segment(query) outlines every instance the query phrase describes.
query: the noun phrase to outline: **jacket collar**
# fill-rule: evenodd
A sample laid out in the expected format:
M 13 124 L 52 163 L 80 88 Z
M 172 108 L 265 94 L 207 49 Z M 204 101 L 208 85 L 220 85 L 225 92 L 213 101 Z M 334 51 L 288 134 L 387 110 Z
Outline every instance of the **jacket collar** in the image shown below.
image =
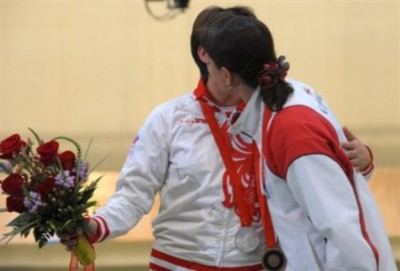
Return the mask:
M 253 137 L 257 136 L 261 129 L 263 117 L 264 108 L 264 104 L 262 98 L 259 93 L 259 89 L 257 88 L 252 95 L 246 106 L 237 120 L 229 129 L 228 132 L 234 135 L 242 132 L 247 134 Z
M 221 106 L 218 106 L 213 100 L 211 96 L 207 87 L 206 82 L 203 78 L 200 78 L 198 82 L 198 84 L 196 88 L 193 92 L 194 95 L 196 100 L 204 99 L 205 100 L 212 106 L 217 106 L 215 107 L 221 108 Z M 245 108 L 246 104 L 247 103 L 242 102 L 237 105 L 236 106 L 236 110 L 240 111 L 240 112 Z

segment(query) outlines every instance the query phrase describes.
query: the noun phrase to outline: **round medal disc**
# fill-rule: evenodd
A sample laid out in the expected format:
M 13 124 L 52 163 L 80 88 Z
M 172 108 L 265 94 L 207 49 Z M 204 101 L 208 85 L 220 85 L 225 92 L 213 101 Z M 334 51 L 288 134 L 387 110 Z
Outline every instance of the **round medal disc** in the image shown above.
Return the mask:
M 264 254 L 262 260 L 262 265 L 264 268 L 264 270 L 273 271 L 282 271 L 285 269 L 287 262 L 286 256 L 284 254 L 282 250 L 279 246 L 275 247 L 267 250 Z
M 241 227 L 236 234 L 235 239 L 235 244 L 237 248 L 246 253 L 254 251 L 258 246 L 260 241 L 257 232 L 253 229 L 249 227 Z

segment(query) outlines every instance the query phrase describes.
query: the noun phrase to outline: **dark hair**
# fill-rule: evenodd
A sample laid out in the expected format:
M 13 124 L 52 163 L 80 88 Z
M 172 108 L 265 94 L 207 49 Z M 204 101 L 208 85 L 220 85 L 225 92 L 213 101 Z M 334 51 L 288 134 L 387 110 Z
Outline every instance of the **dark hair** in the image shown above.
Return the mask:
M 289 84 L 281 77 L 277 77 L 277 82 L 273 85 L 260 84 L 259 78 L 259 74 L 264 68 L 265 64 L 277 62 L 272 35 L 266 25 L 254 17 L 244 16 L 236 16 L 228 18 L 222 18 L 215 22 L 210 28 L 208 32 L 205 45 L 205 49 L 218 68 L 225 67 L 231 72 L 237 74 L 246 85 L 255 88 L 260 85 L 260 94 L 268 107 L 272 110 L 276 111 L 281 109 L 287 98 L 293 91 Z
M 223 8 L 215 6 L 212 6 L 205 9 L 199 13 L 195 20 L 193 24 L 191 36 L 191 53 L 194 60 L 198 67 L 199 67 L 201 76 L 207 81 L 208 75 L 208 71 L 206 66 L 200 59 L 198 55 L 198 47 L 204 46 L 206 37 L 209 29 L 214 22 L 221 19 L 237 15 L 255 17 L 254 13 L 247 7 L 237 6 L 229 8 Z

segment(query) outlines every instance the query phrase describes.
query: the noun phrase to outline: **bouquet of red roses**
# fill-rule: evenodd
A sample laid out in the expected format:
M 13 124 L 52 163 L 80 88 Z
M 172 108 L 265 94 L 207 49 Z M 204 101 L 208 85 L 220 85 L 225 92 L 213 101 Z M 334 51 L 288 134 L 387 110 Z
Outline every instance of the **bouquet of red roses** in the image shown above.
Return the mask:
M 88 184 L 86 182 L 89 173 L 88 168 L 88 163 L 83 159 L 81 149 L 78 143 L 67 137 L 58 137 L 46 142 L 42 141 L 36 133 L 30 129 L 36 140 L 36 147 L 32 140 L 25 141 L 17 134 L 12 135 L 0 142 L 0 172 L 5 173 L 5 178 L 0 180 L 2 192 L 7 195 L 6 202 L 6 209 L 10 212 L 16 212 L 20 214 L 7 225 L 13 228 L 11 232 L 4 234 L 3 239 L 10 239 L 18 234 L 26 238 L 32 231 L 39 248 L 43 247 L 55 233 L 63 233 L 70 234 L 79 229 L 83 229 L 83 233 L 79 236 L 77 245 L 74 252 L 81 264 L 85 266 L 93 263 L 95 256 L 93 248 L 86 238 L 87 226 L 85 219 L 88 208 L 96 205 L 96 201 L 91 200 L 93 194 L 101 177 Z M 76 151 L 67 150 L 59 152 L 60 140 L 70 143 L 75 147 Z

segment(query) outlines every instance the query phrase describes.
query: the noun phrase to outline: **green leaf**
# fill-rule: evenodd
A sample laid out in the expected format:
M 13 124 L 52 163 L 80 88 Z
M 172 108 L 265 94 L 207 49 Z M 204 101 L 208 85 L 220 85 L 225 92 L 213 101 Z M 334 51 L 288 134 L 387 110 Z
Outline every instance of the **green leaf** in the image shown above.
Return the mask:
M 77 151 L 77 159 L 81 160 L 82 158 L 80 145 L 74 140 L 70 138 L 62 136 L 58 136 L 58 137 L 53 138 L 53 140 L 61 140 L 59 139 L 67 141 L 73 144 L 75 147 Z
M 24 237 L 26 237 L 29 233 L 30 229 L 36 224 L 38 223 L 38 220 L 36 220 L 29 223 L 20 225 L 13 228 L 12 231 L 7 233 L 3 234 L 3 238 L 0 239 L 0 241 L 1 241 L 8 238 L 10 239 L 5 243 L 7 244 L 13 238 L 17 235 L 20 234 Z M 12 221 L 14 221 L 20 217 L 17 217 L 17 218 Z M 9 225 L 11 223 L 10 221 Z
M 88 154 L 93 141 L 93 139 L 92 137 L 89 141 L 88 145 L 83 158 L 85 160 L 87 160 L 87 156 Z
M 20 227 L 25 225 L 28 220 L 29 222 L 30 214 L 26 212 L 23 212 L 7 224 L 7 226 L 12 227 Z
M 37 133 L 32 129 L 28 127 L 29 130 L 31 131 L 35 138 L 39 145 L 41 142 L 41 140 Z
M 95 166 L 91 167 L 90 172 L 89 170 L 88 175 L 91 173 L 102 163 L 110 156 L 108 155 L 107 155 L 100 160 L 100 161 L 95 164 Z

